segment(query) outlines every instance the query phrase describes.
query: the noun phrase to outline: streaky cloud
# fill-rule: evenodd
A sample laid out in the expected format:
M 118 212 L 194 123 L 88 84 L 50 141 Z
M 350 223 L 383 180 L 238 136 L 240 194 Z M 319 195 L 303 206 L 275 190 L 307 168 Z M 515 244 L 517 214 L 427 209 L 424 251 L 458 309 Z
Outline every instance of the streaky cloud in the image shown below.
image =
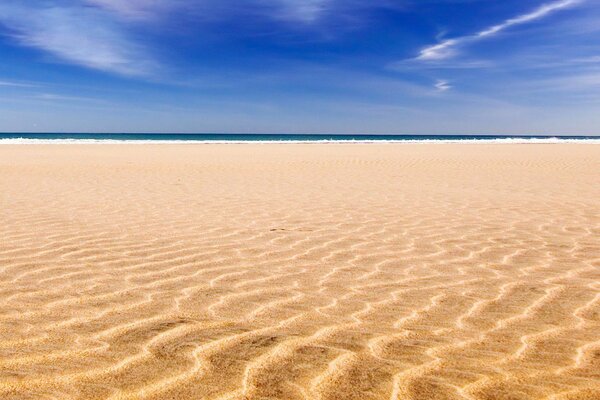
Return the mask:
M 19 82 L 3 80 L 0 80 L 0 87 L 5 87 L 26 88 L 33 88 L 38 86 L 33 84 L 27 83 Z
M 313 22 L 319 18 L 330 1 L 331 0 L 279 0 L 282 9 L 280 14 L 283 18 L 305 22 Z
M 452 87 L 449 82 L 450 81 L 438 79 L 440 80 L 437 80 L 434 86 L 439 92 L 444 92 L 449 90 L 453 88 Z
M 85 4 L 103 9 L 118 15 L 122 18 L 136 20 L 149 20 L 157 18 L 165 13 L 182 7 L 185 3 L 180 0 L 83 0 Z M 194 3 L 194 0 L 187 3 Z
M 508 19 L 501 23 L 487 28 L 475 34 L 445 40 L 437 44 L 423 48 L 415 59 L 421 61 L 437 61 L 451 58 L 457 55 L 459 46 L 494 36 L 507 29 L 514 26 L 534 21 L 543 18 L 556 11 L 573 6 L 585 0 L 560 0 L 542 5 L 532 12 Z
M 216 0 L 83 0 L 85 4 L 103 9 L 126 19 L 148 21 L 159 19 L 172 12 L 189 12 L 203 14 L 197 17 L 202 18 L 226 18 L 227 11 L 243 9 L 263 11 L 267 17 L 292 21 L 310 23 L 317 20 L 334 0 L 235 0 L 226 5 L 222 4 Z
M 57 6 L 45 7 L 36 2 L 25 5 L 21 3 L 10 2 L 0 5 L 0 23 L 9 29 L 8 35 L 19 45 L 38 49 L 54 56 L 59 60 L 93 69 L 124 75 L 147 75 L 155 65 L 138 45 L 128 38 L 125 32 L 99 11 L 94 9 L 74 6 Z

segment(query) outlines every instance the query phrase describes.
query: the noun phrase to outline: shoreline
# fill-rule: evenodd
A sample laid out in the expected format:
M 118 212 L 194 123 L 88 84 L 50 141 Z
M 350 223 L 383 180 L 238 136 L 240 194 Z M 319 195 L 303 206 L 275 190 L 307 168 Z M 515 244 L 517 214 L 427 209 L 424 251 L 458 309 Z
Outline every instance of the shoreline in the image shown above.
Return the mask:
M 327 145 L 346 144 L 350 145 L 385 144 L 496 144 L 500 145 L 523 144 L 600 144 L 600 137 L 596 139 L 562 139 L 558 138 L 538 139 L 509 138 L 503 139 L 459 139 L 453 140 L 441 139 L 437 140 L 429 139 L 367 140 L 159 140 L 151 140 L 141 139 L 137 140 L 87 139 L 0 139 L 0 145 L 119 145 L 123 144 L 144 145 L 195 145 L 216 144 L 221 145 L 266 144 L 286 144 L 290 145 L 303 144 L 320 144 Z

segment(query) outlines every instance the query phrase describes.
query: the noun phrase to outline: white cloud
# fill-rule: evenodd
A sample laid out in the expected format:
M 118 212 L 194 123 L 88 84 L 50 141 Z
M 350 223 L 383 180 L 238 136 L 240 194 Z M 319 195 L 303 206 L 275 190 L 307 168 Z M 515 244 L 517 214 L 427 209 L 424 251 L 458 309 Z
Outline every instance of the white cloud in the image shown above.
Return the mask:
M 455 46 L 464 40 L 466 38 L 453 39 L 449 39 L 442 42 L 436 45 L 433 45 L 422 49 L 418 57 L 417 58 L 421 60 L 439 60 L 449 58 L 455 55 L 456 51 Z
M 449 82 L 450 81 L 444 80 L 437 80 L 434 86 L 439 92 L 444 92 L 450 90 L 452 87 Z
M 0 5 L 0 22 L 10 30 L 10 36 L 20 45 L 39 49 L 64 61 L 90 68 L 126 75 L 142 75 L 149 72 L 152 63 L 144 53 L 141 48 L 131 41 L 124 32 L 101 13 L 94 9 L 79 7 L 44 7 L 34 3 L 26 5 L 11 2 Z
M 326 8 L 330 0 L 276 0 L 281 8 L 281 16 L 285 18 L 305 22 L 313 22 L 318 19 Z
M 168 15 L 186 14 L 198 19 L 212 18 L 227 19 L 238 8 L 260 9 L 268 18 L 283 19 L 300 23 L 311 23 L 318 20 L 332 0 L 240 0 L 236 3 L 223 4 L 216 0 L 59 0 L 49 2 L 34 0 L 24 2 L 20 0 L 0 0 L 0 24 L 7 28 L 9 37 L 18 45 L 39 49 L 61 61 L 93 69 L 125 75 L 151 75 L 157 66 L 144 49 L 128 32 L 128 22 L 135 21 L 139 23 L 154 25 L 157 21 L 166 19 Z
M 32 88 L 38 86 L 33 84 L 18 82 L 10 81 L 6 81 L 0 80 L 0 87 L 8 87 L 27 88 Z
M 98 7 L 117 14 L 122 17 L 130 19 L 135 19 L 144 20 L 156 18 L 160 14 L 182 6 L 182 2 L 179 0 L 83 0 L 85 4 Z
M 473 35 L 464 36 L 445 40 L 437 44 L 429 46 L 421 50 L 418 57 L 416 59 L 422 61 L 435 61 L 447 59 L 455 56 L 458 52 L 457 48 L 461 45 L 491 37 L 511 27 L 543 18 L 555 11 L 573 6 L 584 0 L 559 0 L 541 6 L 532 12 L 515 17 L 498 24 L 485 29 Z
M 75 102 L 77 103 L 82 102 L 86 102 L 105 103 L 98 99 L 94 98 L 78 96 L 72 96 L 60 94 L 50 93 L 38 93 L 31 96 L 32 99 L 39 100 L 55 102 L 63 101 L 68 102 Z
M 587 72 L 576 74 L 546 79 L 534 83 L 542 90 L 547 91 L 566 91 L 570 93 L 585 91 L 592 91 L 596 94 L 598 94 L 598 89 L 600 86 L 600 72 Z
M 79 0 L 89 5 L 101 8 L 117 15 L 122 18 L 134 20 L 147 20 L 158 19 L 173 11 L 192 13 L 199 18 L 227 18 L 227 13 L 240 9 L 257 10 L 264 11 L 268 17 L 306 23 L 314 22 L 319 19 L 333 0 L 239 0 L 224 4 L 216 0 Z

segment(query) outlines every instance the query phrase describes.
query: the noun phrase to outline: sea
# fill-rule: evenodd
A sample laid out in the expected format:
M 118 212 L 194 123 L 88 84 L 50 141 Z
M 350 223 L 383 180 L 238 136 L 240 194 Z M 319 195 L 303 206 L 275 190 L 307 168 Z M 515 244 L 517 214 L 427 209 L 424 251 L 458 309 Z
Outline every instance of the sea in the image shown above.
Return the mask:
M 292 143 L 496 143 L 500 144 L 523 143 L 587 143 L 600 144 L 600 136 L 571 136 L 567 135 L 553 136 L 526 135 L 520 136 L 490 135 L 379 135 L 357 134 L 216 134 L 209 133 L 195 134 L 167 133 L 154 134 L 138 133 L 132 134 L 108 133 L 0 133 L 0 144 L 110 144 L 129 143 L 133 144 L 192 143 Z

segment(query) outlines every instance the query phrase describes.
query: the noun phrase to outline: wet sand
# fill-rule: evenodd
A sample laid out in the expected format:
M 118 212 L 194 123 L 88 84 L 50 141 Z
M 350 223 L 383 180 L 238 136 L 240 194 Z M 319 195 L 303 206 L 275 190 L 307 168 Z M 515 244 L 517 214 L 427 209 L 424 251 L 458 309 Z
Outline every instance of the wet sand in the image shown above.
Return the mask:
M 404 400 L 479 399 L 600 399 L 600 146 L 577 144 L 546 145 L 430 144 L 340 145 L 258 144 L 228 145 L 0 145 L 0 398 L 5 399 L 400 399 Z

